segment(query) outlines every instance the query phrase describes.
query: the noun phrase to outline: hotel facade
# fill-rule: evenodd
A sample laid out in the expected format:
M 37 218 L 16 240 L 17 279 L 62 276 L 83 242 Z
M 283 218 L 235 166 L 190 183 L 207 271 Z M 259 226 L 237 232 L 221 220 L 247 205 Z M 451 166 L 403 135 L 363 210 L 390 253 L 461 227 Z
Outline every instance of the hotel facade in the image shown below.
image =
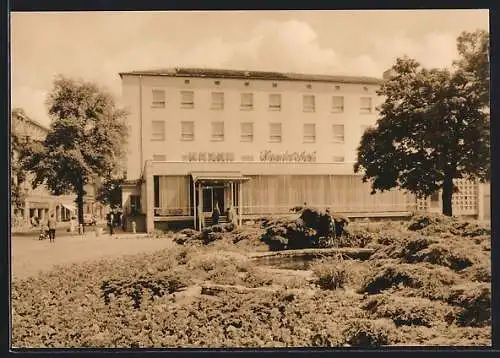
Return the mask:
M 376 92 L 382 79 L 366 77 L 335 76 L 186 68 L 175 68 L 164 70 L 121 72 L 122 98 L 129 113 L 127 120 L 128 132 L 126 163 L 126 178 L 122 199 L 125 223 L 129 231 L 134 221 L 139 232 L 178 226 L 199 228 L 209 224 L 212 211 L 217 204 L 223 215 L 233 205 L 239 222 L 271 214 L 288 214 L 293 206 L 306 205 L 352 217 L 402 217 L 411 215 L 415 210 L 440 211 L 441 206 L 439 193 L 425 200 L 418 200 L 413 196 L 396 189 L 371 195 L 370 183 L 362 183 L 360 175 L 352 172 L 361 136 L 367 127 L 375 125 L 377 118 L 376 108 L 383 100 Z M 468 215 L 484 219 L 489 215 L 488 203 L 484 202 L 490 189 L 474 183 L 459 182 L 460 193 L 454 195 L 454 210 L 457 215 Z

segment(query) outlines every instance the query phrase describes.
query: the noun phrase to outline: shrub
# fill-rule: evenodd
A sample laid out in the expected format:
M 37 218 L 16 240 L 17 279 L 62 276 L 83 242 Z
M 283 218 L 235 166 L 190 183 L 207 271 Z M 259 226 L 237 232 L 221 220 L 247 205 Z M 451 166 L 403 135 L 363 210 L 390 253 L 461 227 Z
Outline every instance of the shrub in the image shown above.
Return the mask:
M 425 213 L 427 214 L 417 214 L 412 217 L 408 226 L 408 229 L 412 231 L 417 231 L 429 227 L 435 232 L 440 232 L 447 231 L 448 227 L 456 218 L 451 218 L 445 215 L 437 214 Z
M 340 259 L 336 259 L 332 260 L 326 260 L 320 261 L 314 264 L 311 269 L 317 277 L 317 281 L 316 282 L 320 288 L 327 290 L 333 290 L 339 288 L 343 288 L 348 279 L 348 274 L 344 260 Z
M 339 246 L 339 241 L 344 232 L 343 227 L 349 223 L 347 218 L 339 216 L 331 216 L 330 214 L 309 208 L 301 208 L 299 219 L 266 219 L 262 222 L 267 231 L 262 236 L 262 240 L 273 250 L 300 249 Z
M 431 327 L 437 325 L 442 324 L 447 314 L 451 311 L 451 307 L 444 303 L 440 303 L 427 299 L 414 297 L 408 298 L 382 294 L 372 298 L 362 305 L 362 308 L 366 310 L 376 318 L 389 318 L 398 326 L 406 325 L 407 326 L 420 326 Z
M 455 271 L 460 271 L 470 266 L 474 263 L 463 253 L 442 244 L 434 244 L 407 258 L 407 262 L 427 262 L 443 266 L 448 267 Z
M 180 234 L 184 235 L 190 238 L 193 237 L 197 237 L 195 236 L 199 235 L 199 232 L 196 230 L 188 228 L 187 228 L 180 231 Z
M 335 239 L 338 247 L 360 247 L 362 248 L 375 241 L 376 234 L 368 231 L 362 227 L 354 225 L 345 230 L 345 235 L 339 238 Z
M 160 277 L 153 275 L 143 275 L 137 279 L 125 280 L 104 280 L 101 284 L 101 289 L 105 303 L 108 304 L 111 302 L 111 297 L 118 298 L 121 296 L 127 296 L 133 300 L 133 308 L 138 309 L 144 296 L 148 297 L 152 300 L 156 297 L 161 297 L 166 294 L 170 294 L 179 291 L 187 286 L 187 282 L 182 279 L 182 278 L 171 275 L 167 275 Z
M 236 234 L 233 238 L 233 243 L 237 243 L 244 240 L 249 240 L 253 237 L 252 236 L 250 233 L 246 232 L 242 233 L 240 233 Z
M 476 264 L 468 268 L 463 272 L 466 279 L 477 282 L 491 282 L 491 264 L 489 263 L 483 263 L 481 264 Z
M 450 285 L 454 283 L 456 279 L 452 272 L 441 269 L 436 269 L 420 264 L 403 264 L 395 265 L 392 263 L 386 263 L 378 267 L 374 267 L 372 274 L 365 278 L 358 292 L 363 293 L 375 294 L 387 289 L 400 286 L 419 289 L 423 295 L 432 295 L 444 285 Z
M 456 317 L 457 324 L 461 326 L 466 326 L 479 327 L 491 324 L 491 285 L 484 283 L 471 283 L 452 287 L 451 292 L 447 300 L 449 304 L 461 307 L 461 309 Z
M 386 241 L 387 243 L 391 242 L 387 247 L 373 255 L 374 260 L 375 259 L 387 257 L 397 259 L 404 259 L 404 261 L 408 261 L 418 252 L 426 248 L 430 245 L 436 242 L 435 240 L 420 236 L 416 237 L 411 236 L 402 240 L 393 238 L 389 239 L 385 236 Z
M 269 245 L 270 249 L 274 251 L 290 249 L 312 248 L 318 246 L 316 233 L 314 229 L 309 228 L 305 226 L 301 219 L 295 220 L 283 221 L 280 223 L 275 223 L 266 229 L 265 233 L 262 237 L 262 241 Z
M 310 208 L 306 208 L 302 210 L 300 217 L 306 227 L 314 229 L 319 236 L 326 237 L 331 235 L 334 224 L 333 218 L 329 214 Z M 340 222 L 340 217 L 337 221 Z
M 347 344 L 357 347 L 374 347 L 392 344 L 396 343 L 398 340 L 398 336 L 396 328 L 392 321 L 384 319 L 373 320 L 363 319 L 356 319 L 354 320 L 348 321 L 342 333 Z
M 489 236 L 491 235 L 491 228 L 486 226 L 475 223 L 471 223 L 462 221 L 451 224 L 450 232 L 455 235 L 465 237 Z

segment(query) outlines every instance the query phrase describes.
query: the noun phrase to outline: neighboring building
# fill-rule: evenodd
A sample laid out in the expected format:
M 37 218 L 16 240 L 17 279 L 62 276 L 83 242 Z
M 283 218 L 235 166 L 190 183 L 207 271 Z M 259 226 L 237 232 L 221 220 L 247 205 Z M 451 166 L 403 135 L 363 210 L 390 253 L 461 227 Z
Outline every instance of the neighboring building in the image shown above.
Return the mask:
M 41 185 L 34 189 L 29 185 L 34 176 L 30 173 L 21 185 L 25 199 L 22 207 L 18 208 L 12 207 L 12 221 L 14 229 L 30 226 L 33 217 L 37 217 L 40 220 L 47 220 L 50 214 L 54 213 L 58 222 L 67 221 L 76 216 L 77 210 L 75 202 L 76 195 L 65 195 L 57 196 L 51 195 L 46 186 Z M 17 135 L 22 140 L 44 140 L 49 130 L 49 129 L 26 115 L 25 111 L 16 108 L 12 110 L 11 117 L 11 131 Z M 87 192 L 84 204 L 84 212 L 100 215 L 103 209 L 101 205 L 95 202 L 94 196 L 95 186 L 93 183 L 84 187 Z M 17 160 L 15 152 L 13 160 Z M 14 176 L 13 180 L 18 181 Z
M 134 220 L 138 230 L 150 231 L 176 225 L 199 227 L 203 221 L 207 222 L 216 203 L 224 213 L 232 203 L 240 220 L 271 214 L 286 214 L 292 207 L 304 204 L 354 217 L 393 217 L 410 215 L 416 208 L 416 199 L 398 190 L 372 195 L 370 185 L 361 181 L 361 176 L 352 172 L 360 137 L 366 128 L 376 123 L 377 115 L 375 108 L 383 101 L 376 93 L 381 80 L 376 78 L 188 68 L 171 69 L 120 73 L 123 99 L 130 113 L 127 120 L 129 136 L 126 163 L 126 183 L 123 188 L 123 206 L 128 228 Z

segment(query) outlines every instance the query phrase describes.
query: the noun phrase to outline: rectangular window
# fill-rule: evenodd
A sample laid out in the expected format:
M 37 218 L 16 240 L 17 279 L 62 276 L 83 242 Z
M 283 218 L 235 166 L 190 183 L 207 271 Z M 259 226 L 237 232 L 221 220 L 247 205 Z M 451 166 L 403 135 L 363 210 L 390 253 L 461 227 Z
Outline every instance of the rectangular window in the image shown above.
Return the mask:
M 315 96 L 313 95 L 303 95 L 303 111 L 306 112 L 315 112 Z
M 194 139 L 194 122 L 192 121 L 182 121 L 181 124 L 181 140 L 184 141 L 193 141 Z
M 164 108 L 165 106 L 165 91 L 163 90 L 152 90 L 152 107 L 157 108 Z
M 360 112 L 363 113 L 372 113 L 372 98 L 370 97 L 361 97 L 360 102 Z
M 281 123 L 270 123 L 270 142 L 281 142 L 282 140 L 282 127 Z
M 241 141 L 244 142 L 252 142 L 253 140 L 253 123 L 241 123 Z
M 224 141 L 224 122 L 212 122 L 212 141 Z
M 181 91 L 181 107 L 184 108 L 194 108 L 194 92 L 192 91 Z
M 345 162 L 345 160 L 344 156 L 333 156 L 332 161 L 333 159 L 334 164 L 335 163 Z
M 344 135 L 344 125 L 342 124 L 334 124 L 333 127 L 333 141 L 339 143 L 344 143 L 345 138 Z
M 151 140 L 156 141 L 164 141 L 165 139 L 165 122 L 163 121 L 152 121 L 152 135 Z
M 154 154 L 153 157 L 153 161 L 164 161 L 166 160 L 166 156 L 161 154 Z
M 303 129 L 303 139 L 304 143 L 314 143 L 316 140 L 316 125 L 314 124 L 304 124 Z
M 344 97 L 342 96 L 333 96 L 332 99 L 332 112 L 335 113 L 340 113 L 344 112 Z
M 253 108 L 253 93 L 242 93 L 241 96 L 241 107 L 240 105 L 241 110 L 252 110 Z
M 269 110 L 278 111 L 282 110 L 281 109 L 281 94 L 270 94 L 269 97 Z
M 222 92 L 212 92 L 212 100 L 211 109 L 216 110 L 223 110 L 224 108 L 224 93 Z

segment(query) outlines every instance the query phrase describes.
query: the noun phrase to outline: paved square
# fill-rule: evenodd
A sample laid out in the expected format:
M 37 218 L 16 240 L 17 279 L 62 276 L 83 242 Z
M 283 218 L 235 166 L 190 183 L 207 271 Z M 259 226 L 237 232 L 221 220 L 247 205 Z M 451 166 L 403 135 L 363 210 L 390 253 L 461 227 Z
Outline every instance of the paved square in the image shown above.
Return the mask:
M 173 242 L 168 239 L 160 239 L 144 237 L 133 237 L 118 234 L 111 239 L 107 233 L 97 237 L 94 232 L 90 230 L 84 236 L 62 232 L 57 233 L 55 242 L 51 243 L 47 240 L 38 241 L 38 233 L 19 235 L 12 235 L 11 240 L 11 270 L 12 278 L 25 278 L 32 275 L 36 275 L 40 270 L 44 271 L 50 269 L 55 265 L 76 263 L 108 257 L 116 257 L 143 252 L 151 252 L 175 246 Z

